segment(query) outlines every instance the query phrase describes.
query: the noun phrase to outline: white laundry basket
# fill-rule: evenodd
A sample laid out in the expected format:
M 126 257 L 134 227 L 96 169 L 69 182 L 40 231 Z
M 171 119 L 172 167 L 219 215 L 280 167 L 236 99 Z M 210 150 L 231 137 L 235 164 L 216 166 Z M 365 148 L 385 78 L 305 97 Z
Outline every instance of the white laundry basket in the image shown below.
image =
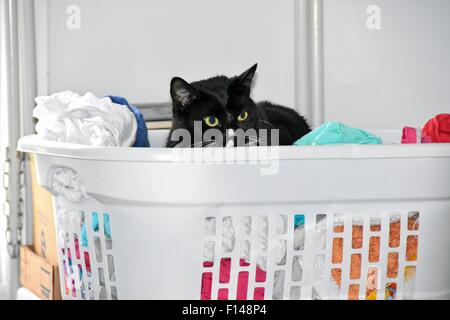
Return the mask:
M 149 133 L 153 149 L 102 148 L 41 141 L 35 136 L 23 137 L 19 143 L 18 150 L 36 154 L 38 182 L 54 195 L 62 292 L 64 299 L 360 299 L 450 299 L 450 144 L 400 145 L 353 145 L 306 147 L 263 147 L 222 149 L 224 161 L 215 161 L 206 154 L 212 150 L 200 149 L 171 150 L 157 147 L 163 145 L 166 132 L 153 130 Z M 400 131 L 376 132 L 388 143 L 400 139 Z M 236 156 L 244 150 L 258 153 L 258 161 L 244 161 Z

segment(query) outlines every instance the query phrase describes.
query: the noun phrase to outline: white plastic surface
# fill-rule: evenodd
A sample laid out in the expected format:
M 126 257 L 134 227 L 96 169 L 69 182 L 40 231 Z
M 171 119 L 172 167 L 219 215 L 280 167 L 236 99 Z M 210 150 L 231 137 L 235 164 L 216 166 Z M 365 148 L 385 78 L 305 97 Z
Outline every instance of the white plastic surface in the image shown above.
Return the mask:
M 17 300 L 43 300 L 41 299 L 33 293 L 27 289 L 23 287 L 22 287 L 18 289 L 17 294 Z
M 265 299 L 291 299 L 299 286 L 300 298 L 347 299 L 350 285 L 359 284 L 359 299 L 366 299 L 366 278 L 369 268 L 378 267 L 377 299 L 385 299 L 385 283 L 397 283 L 397 299 L 426 298 L 450 298 L 450 144 L 360 146 L 356 145 L 301 147 L 260 148 L 268 150 L 255 163 L 235 162 L 189 161 L 196 154 L 205 154 L 206 150 L 188 150 L 180 155 L 162 147 L 167 131 L 149 132 L 153 149 L 99 148 L 43 142 L 34 137 L 21 138 L 18 147 L 20 151 L 37 153 L 38 182 L 54 193 L 54 180 L 59 168 L 70 169 L 78 176 L 67 183 L 67 192 L 81 190 L 87 197 L 78 202 L 69 201 L 62 191 L 55 199 L 61 271 L 61 280 L 64 298 L 175 299 L 197 299 L 201 297 L 202 273 L 212 273 L 212 299 L 218 298 L 218 289 L 228 289 L 230 299 L 237 298 L 239 272 L 248 272 L 247 298 L 252 300 L 255 288 L 265 288 Z M 232 217 L 234 247 L 227 253 L 222 247 L 224 217 Z M 399 246 L 391 248 L 389 242 L 391 217 L 400 215 L 401 229 Z M 304 215 L 304 250 L 294 250 L 296 231 L 294 225 L 298 215 Z M 352 226 L 357 217 L 363 225 L 362 248 L 352 248 Z M 206 241 L 215 243 L 214 267 L 203 267 L 203 248 Z M 255 267 L 260 256 L 267 258 L 267 280 L 261 284 L 255 281 Z M 359 279 L 349 279 L 351 254 L 361 254 L 361 275 Z M 407 237 L 418 237 L 418 255 L 416 261 L 406 261 Z M 334 238 L 343 238 L 343 262 L 336 265 L 331 262 Z M 380 260 L 369 264 L 368 257 L 371 237 L 380 237 Z M 342 270 L 342 281 L 337 295 L 329 288 L 330 272 L 334 267 Z M 219 281 L 221 258 L 232 258 L 230 280 L 224 284 Z M 398 276 L 387 278 L 387 258 L 389 253 L 398 253 Z M 267 217 L 268 226 L 267 249 L 261 248 L 258 222 Z M 301 281 L 293 281 L 292 264 L 298 255 L 303 259 L 303 277 Z M 251 243 L 249 267 L 239 265 L 242 241 Z M 323 246 L 318 247 L 316 218 L 325 215 Z M 408 213 L 416 211 L 420 214 L 419 230 L 408 230 Z M 77 250 L 76 240 L 81 238 L 82 219 L 87 227 L 88 247 Z M 336 213 L 341 215 L 346 230 L 340 235 L 332 231 Z M 205 220 L 208 216 L 215 218 L 215 234 L 205 235 Z M 287 244 L 284 264 L 276 264 L 279 244 Z M 404 272 L 409 265 L 416 268 L 414 283 L 406 282 Z M 277 223 L 280 215 L 285 216 L 287 223 L 284 233 L 278 233 Z M 381 220 L 381 231 L 374 232 L 369 229 L 373 217 Z M 251 232 L 247 234 L 241 222 L 244 217 L 251 217 Z M 110 218 L 111 240 L 105 235 L 105 213 Z M 262 168 L 277 168 L 276 174 L 262 175 Z M 395 142 L 395 133 L 390 131 L 384 140 L 390 143 Z M 240 148 L 227 148 L 224 153 L 229 156 L 238 153 Z M 95 231 L 92 213 L 98 213 L 99 228 Z M 87 273 L 85 252 L 89 253 L 91 270 Z M 316 264 L 321 265 L 322 274 L 316 275 Z M 100 244 L 101 252 L 95 250 L 96 241 Z M 284 280 L 281 287 L 274 283 L 280 279 Z

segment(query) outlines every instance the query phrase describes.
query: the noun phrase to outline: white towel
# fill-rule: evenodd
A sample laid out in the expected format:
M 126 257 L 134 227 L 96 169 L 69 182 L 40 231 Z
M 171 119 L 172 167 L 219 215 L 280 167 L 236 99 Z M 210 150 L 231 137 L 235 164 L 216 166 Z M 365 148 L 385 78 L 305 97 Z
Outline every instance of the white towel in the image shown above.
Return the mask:
M 137 126 L 137 122 L 133 113 L 125 106 L 112 103 L 111 98 L 99 98 L 89 92 L 82 96 L 69 91 L 49 95 L 35 98 L 37 105 L 33 112 L 33 116 L 38 119 L 36 130 L 39 137 L 46 140 L 96 146 L 122 146 L 127 147 L 133 145 L 136 136 Z

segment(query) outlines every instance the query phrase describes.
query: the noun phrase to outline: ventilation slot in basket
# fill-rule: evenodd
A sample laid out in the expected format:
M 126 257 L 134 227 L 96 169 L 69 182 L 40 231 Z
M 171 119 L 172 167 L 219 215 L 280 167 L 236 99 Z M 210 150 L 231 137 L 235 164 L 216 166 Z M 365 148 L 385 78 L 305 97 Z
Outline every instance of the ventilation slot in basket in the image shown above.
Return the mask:
M 113 243 L 111 231 L 111 223 L 109 213 L 101 214 L 94 212 L 88 214 L 82 211 L 69 210 L 58 204 L 57 210 L 58 234 L 63 235 L 59 242 L 60 250 L 60 260 L 62 272 L 64 298 L 87 300 L 104 299 L 118 299 L 118 291 L 116 282 L 117 274 L 113 250 Z
M 414 297 L 417 267 L 419 236 L 419 212 L 410 213 L 374 214 L 359 214 L 355 215 L 340 213 L 294 214 L 243 216 L 208 217 L 203 221 L 204 231 L 201 299 L 237 300 L 290 299 L 322 299 L 379 300 L 410 299 Z

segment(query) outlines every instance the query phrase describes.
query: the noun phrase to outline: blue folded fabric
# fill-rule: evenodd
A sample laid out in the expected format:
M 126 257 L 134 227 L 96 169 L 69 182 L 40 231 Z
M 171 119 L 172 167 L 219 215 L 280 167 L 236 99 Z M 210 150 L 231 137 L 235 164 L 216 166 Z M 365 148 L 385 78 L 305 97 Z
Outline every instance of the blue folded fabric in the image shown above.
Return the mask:
M 137 125 L 136 138 L 134 143 L 132 147 L 136 147 L 147 148 L 151 146 L 148 139 L 148 133 L 144 118 L 139 108 L 129 104 L 125 98 L 118 96 L 108 96 L 112 102 L 121 105 L 127 106 L 131 112 L 135 115 L 137 121 Z
M 338 122 L 328 122 L 304 136 L 293 144 L 297 146 L 341 144 L 382 144 L 382 140 L 378 137 L 369 132 L 359 129 L 350 127 Z

